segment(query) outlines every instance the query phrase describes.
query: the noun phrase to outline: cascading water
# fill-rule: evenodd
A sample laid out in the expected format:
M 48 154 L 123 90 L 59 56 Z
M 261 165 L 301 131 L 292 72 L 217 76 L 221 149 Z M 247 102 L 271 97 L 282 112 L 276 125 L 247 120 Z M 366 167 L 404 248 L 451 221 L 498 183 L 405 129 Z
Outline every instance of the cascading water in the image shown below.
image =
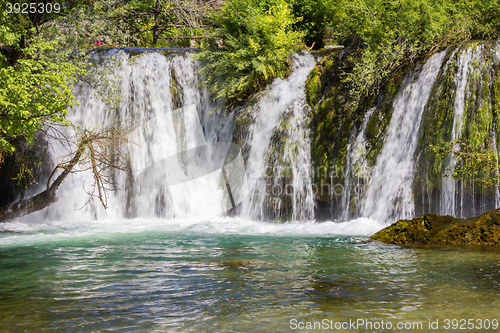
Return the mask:
M 438 74 L 446 52 L 444 51 L 432 56 L 422 67 L 421 72 L 413 72 L 406 85 L 400 92 L 394 102 L 393 111 L 386 139 L 368 186 L 361 212 L 362 216 L 368 216 L 385 223 L 392 222 L 400 218 L 412 218 L 414 213 L 414 204 L 412 190 L 414 155 L 417 144 L 421 117 L 433 84 Z
M 473 57 L 472 50 L 468 48 L 461 53 L 458 58 L 458 69 L 457 74 L 455 77 L 455 83 L 457 87 L 454 104 L 454 114 L 451 137 L 451 141 L 455 141 L 462 136 L 463 119 L 467 80 L 469 76 L 469 64 Z M 454 215 L 456 210 L 456 181 L 451 177 L 443 177 L 440 208 L 441 206 L 441 213 L 447 215 Z M 449 158 L 448 164 L 445 172 L 449 174 L 453 174 L 457 161 L 453 158 Z M 474 53 L 474 57 L 477 57 L 477 53 Z
M 121 101 L 118 107 L 111 109 L 89 85 L 82 83 L 78 86 L 77 99 L 80 105 L 71 110 L 70 115 L 72 121 L 83 128 L 112 128 L 121 127 L 134 128 L 130 137 L 130 143 L 124 150 L 132 163 L 132 174 L 118 172 L 114 175 L 119 190 L 110 194 L 108 207 L 106 210 L 94 199 L 84 206 L 88 199 L 89 187 L 93 180 L 89 171 L 76 174 L 62 185 L 58 192 L 59 201 L 42 212 L 50 220 L 67 219 L 117 219 L 128 217 L 206 218 L 223 213 L 226 209 L 223 204 L 223 188 L 220 184 L 220 172 L 210 172 L 205 176 L 171 186 L 165 183 L 171 171 L 157 168 L 153 171 L 157 174 L 149 174 L 154 180 L 153 186 L 143 186 L 134 182 L 140 172 L 166 158 L 187 150 L 206 145 L 206 137 L 223 141 L 231 141 L 232 121 L 223 115 L 210 100 L 208 92 L 204 89 L 199 88 L 196 73 L 197 66 L 187 55 L 167 57 L 159 53 L 147 53 L 132 59 L 126 53 L 118 53 L 112 56 L 108 54 L 104 58 L 108 64 L 101 67 L 100 71 L 114 63 L 114 74 L 121 87 Z M 55 144 L 54 161 L 58 162 L 66 153 L 61 145 Z M 222 124 L 217 129 L 215 124 Z
M 376 109 L 376 107 L 374 107 L 367 111 L 362 122 L 355 140 L 353 142 L 354 132 L 351 136 L 347 147 L 346 168 L 344 180 L 345 185 L 342 195 L 342 200 L 343 220 L 348 221 L 350 214 L 351 199 L 354 194 L 354 201 L 357 202 L 360 200 L 361 192 L 361 186 L 360 182 L 369 179 L 370 171 L 367 165 L 366 160 L 367 150 L 365 136 L 366 129 L 371 116 Z M 352 193 L 353 187 L 354 189 L 354 193 Z
M 80 105 L 71 111 L 71 121 L 85 128 L 118 127 L 133 128 L 130 145 L 125 147 L 126 157 L 132 162 L 131 175 L 117 171 L 113 175 L 119 190 L 111 193 L 106 211 L 95 199 L 85 206 L 92 179 L 90 172 L 77 173 L 58 190 L 59 202 L 33 216 L 38 219 L 41 215 L 50 220 L 73 219 L 115 219 L 135 217 L 192 218 L 201 219 L 225 213 L 228 208 L 227 190 L 221 182 L 221 170 L 208 170 L 205 176 L 174 185 L 164 180 L 172 177 L 172 171 L 150 167 L 170 156 L 215 142 L 231 142 L 234 128 L 233 114 L 226 115 L 210 100 L 208 91 L 198 87 L 197 66 L 189 56 L 165 56 L 159 53 L 147 53 L 131 59 L 127 54 L 114 51 L 115 56 L 106 55 L 104 60 L 115 64 L 113 71 L 121 87 L 121 101 L 117 107 L 111 107 L 86 83 L 79 83 L 77 95 Z M 356 215 L 372 217 L 384 223 L 412 216 L 416 213 L 412 185 L 414 179 L 416 150 L 422 115 L 434 107 L 427 102 L 439 72 L 443 76 L 453 69 L 453 124 L 444 124 L 451 128 L 451 141 L 460 138 L 477 110 L 486 102 L 479 101 L 477 91 L 486 85 L 479 74 L 493 66 L 486 64 L 472 69 L 473 63 L 485 63 L 485 48 L 476 45 L 472 48 L 456 48 L 442 67 L 447 51 L 433 56 L 417 70 L 409 74 L 393 104 L 393 111 L 382 148 L 373 171 L 367 169 L 365 133 L 373 109 L 368 110 L 358 131 L 353 131 L 347 147 L 345 185 L 341 202 L 344 221 Z M 293 64 L 294 70 L 287 79 L 277 79 L 244 111 L 250 120 L 243 142 L 247 152 L 247 175 L 251 192 L 241 205 L 241 216 L 252 219 L 313 220 L 315 207 L 314 187 L 312 183 L 310 141 L 308 129 L 309 108 L 305 96 L 305 82 L 316 61 L 309 53 L 294 56 Z M 442 180 L 437 195 L 423 185 L 422 200 L 437 203 L 428 211 L 459 216 L 471 215 L 465 207 L 468 200 L 463 184 L 448 177 Z M 53 160 L 57 164 L 67 152 L 62 145 L 54 144 Z M 471 199 L 472 211 L 489 207 L 480 192 L 478 203 Z M 441 167 L 453 170 L 456 162 L 449 157 Z M 500 49 L 498 45 L 490 50 L 499 63 Z M 146 169 L 148 174 L 142 177 L 142 185 L 137 183 L 137 176 Z M 472 187 L 472 196 L 478 196 Z M 499 201 L 498 190 L 494 200 Z M 180 166 L 188 163 L 179 160 Z
M 265 219 L 269 217 L 268 210 L 272 211 L 270 215 L 274 217 L 278 216 L 283 209 L 291 209 L 291 220 L 311 220 L 314 216 L 314 198 L 310 171 L 311 165 L 310 142 L 307 130 L 306 119 L 309 108 L 307 104 L 304 90 L 307 77 L 315 64 L 314 58 L 308 52 L 300 55 L 295 55 L 292 64 L 295 69 L 287 79 L 276 79 L 272 84 L 259 98 L 257 103 L 248 111 L 253 120 L 247 141 L 249 147 L 248 160 L 250 197 L 242 204 L 242 215 L 254 219 Z M 284 136 L 286 140 L 280 140 L 280 136 Z M 291 177 L 291 183 L 286 179 Z
M 494 67 L 498 60 L 490 54 L 491 50 L 489 46 L 472 44 L 457 48 L 457 56 L 449 59 L 443 75 L 453 66 L 457 67 L 454 79 L 456 87 L 455 98 L 453 108 L 453 122 L 450 141 L 455 141 L 462 138 L 466 130 L 470 140 L 483 145 L 497 156 L 495 122 L 491 113 L 492 107 L 492 94 L 484 92 L 489 90 L 489 85 L 494 75 Z M 498 207 L 498 193 L 496 189 L 493 194 L 486 190 L 477 188 L 473 185 L 455 181 L 451 176 L 443 177 L 442 183 L 439 213 L 462 217 L 467 217 L 479 214 L 489 209 Z M 485 129 L 489 126 L 488 135 L 492 139 L 490 143 L 479 142 L 478 136 L 470 132 L 480 128 Z M 449 155 L 445 162 L 443 174 L 453 174 L 458 161 Z M 464 121 L 468 121 L 468 125 L 464 127 Z M 490 123 L 484 125 L 485 120 Z M 460 149 L 457 145 L 454 149 Z
M 131 164 L 131 172 L 113 171 L 117 191 L 110 193 L 106 210 L 95 197 L 88 202 L 93 176 L 89 171 L 73 174 L 58 190 L 59 202 L 29 217 L 35 220 L 97 220 L 142 217 L 205 219 L 225 213 L 229 208 L 226 188 L 222 183 L 221 170 L 206 173 L 203 177 L 193 177 L 189 181 L 171 182 L 172 177 L 183 176 L 191 162 L 182 160 L 181 152 L 192 151 L 207 145 L 207 141 L 232 142 L 233 116 L 224 114 L 210 99 L 207 90 L 199 87 L 196 74 L 197 66 L 187 55 L 167 56 L 154 52 L 131 58 L 125 53 L 114 50 L 98 57 L 103 64 L 94 77 L 104 76 L 119 83 L 120 91 L 114 92 L 122 98 L 114 108 L 104 101 L 91 85 L 83 82 L 78 85 L 76 94 L 79 105 L 71 110 L 69 120 L 83 128 L 131 128 L 130 143 L 123 150 Z M 255 121 L 249 131 L 251 139 L 247 143 L 250 148 L 247 170 L 254 196 L 242 203 L 242 215 L 256 219 L 265 218 L 259 212 L 273 199 L 278 218 L 282 208 L 289 209 L 288 220 L 314 220 L 314 196 L 312 191 L 310 145 L 306 121 L 309 109 L 305 100 L 304 86 L 309 72 L 316 64 L 311 54 L 294 55 L 293 65 L 294 70 L 286 80 L 278 79 L 266 90 L 253 108 Z M 59 164 L 69 149 L 54 141 L 53 162 Z M 277 195 L 271 199 L 266 194 L 266 182 L 270 178 L 276 185 L 285 178 L 282 188 L 273 187 Z M 280 130 L 286 138 L 278 147 L 272 141 Z M 172 156 L 176 156 L 176 170 L 170 169 Z M 232 189 L 243 198 L 241 189 Z M 271 162 L 277 152 L 277 163 Z M 267 171 L 267 177 L 258 177 Z M 113 100 L 111 94 L 106 100 Z M 76 135 L 70 131 L 69 137 Z
M 432 153 L 429 145 L 440 146 L 443 141 L 450 142 L 465 138 L 471 148 L 497 155 L 498 149 L 496 139 L 499 119 L 496 111 L 498 72 L 499 59 L 496 53 L 499 47 L 498 43 L 468 43 L 456 46 L 449 55 L 437 80 L 424 112 L 420 134 L 421 142 L 417 152 L 417 162 L 415 172 L 416 178 L 414 185 L 417 215 L 429 212 L 458 217 L 462 218 L 476 216 L 498 207 L 498 191 L 494 188 L 483 188 L 471 177 L 464 180 L 456 180 L 451 177 L 458 162 L 452 155 L 441 157 Z M 486 175 L 479 173 L 477 177 L 485 177 Z M 459 149 L 458 145 L 453 149 Z

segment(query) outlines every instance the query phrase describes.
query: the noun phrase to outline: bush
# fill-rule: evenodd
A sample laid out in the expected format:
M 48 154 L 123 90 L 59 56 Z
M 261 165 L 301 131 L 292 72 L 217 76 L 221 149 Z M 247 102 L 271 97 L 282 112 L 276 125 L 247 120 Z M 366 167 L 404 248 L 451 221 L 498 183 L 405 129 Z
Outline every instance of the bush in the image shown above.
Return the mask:
M 211 19 L 216 28 L 216 34 L 219 40 L 219 48 L 214 48 L 214 43 L 196 55 L 198 59 L 208 63 L 201 70 L 201 74 L 206 78 L 205 83 L 213 94 L 213 98 L 222 98 L 242 100 L 260 89 L 274 78 L 286 75 L 288 65 L 287 60 L 289 55 L 296 49 L 304 34 L 293 30 L 293 25 L 299 21 L 294 17 L 288 4 L 282 0 L 276 1 L 266 10 L 262 4 L 244 0 L 231 0 L 221 9 L 212 13 Z
M 451 44 L 474 39 L 497 39 L 500 35 L 500 7 L 499 0 L 467 0 L 463 1 L 441 0 L 373 0 L 357 1 L 339 0 L 332 20 L 334 33 L 341 38 L 346 46 L 361 46 L 363 50 L 361 58 L 356 61 L 354 71 L 346 76 L 346 80 L 352 85 L 352 93 L 356 99 L 371 94 L 377 94 L 380 88 L 398 68 L 411 64 L 418 58 L 428 55 Z M 358 42 L 358 45 L 349 45 L 350 41 Z

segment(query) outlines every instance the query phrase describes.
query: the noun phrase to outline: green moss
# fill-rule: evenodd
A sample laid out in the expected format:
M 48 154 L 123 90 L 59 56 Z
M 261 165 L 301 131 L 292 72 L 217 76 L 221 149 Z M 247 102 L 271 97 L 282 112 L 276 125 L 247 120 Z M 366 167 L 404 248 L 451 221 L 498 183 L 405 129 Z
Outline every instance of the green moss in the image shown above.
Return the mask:
M 371 140 L 377 138 L 380 133 L 380 129 L 378 126 L 377 122 L 377 118 L 373 117 L 372 116 L 368 122 L 366 130 L 366 136 L 368 140 Z
M 315 67 L 310 73 L 306 82 L 306 99 L 309 104 L 312 105 L 316 104 L 316 103 L 318 99 L 318 92 L 320 88 L 320 79 L 319 70 Z
M 412 220 L 401 220 L 382 230 L 371 236 L 372 239 L 378 240 L 386 243 L 399 244 L 448 244 L 471 245 L 489 245 L 500 246 L 500 210 L 494 210 L 485 213 L 479 217 L 464 219 L 457 219 L 450 216 L 440 216 L 436 214 L 426 214 Z
M 472 65 L 474 69 L 473 74 L 469 79 L 468 86 L 470 93 L 467 99 L 466 126 L 467 129 L 466 134 L 472 146 L 477 149 L 485 144 L 489 136 L 489 132 L 493 123 L 493 112 L 490 100 L 491 95 L 489 90 L 491 79 L 489 73 L 490 66 L 483 62 L 480 63 L 476 61 Z
M 492 97 L 493 111 L 494 119 L 496 126 L 497 147 L 497 151 L 500 151 L 500 67 L 500 63 L 495 70 L 495 78 L 492 85 Z
M 179 84 L 176 73 L 172 68 L 170 71 L 171 76 L 170 85 L 172 99 L 173 105 L 173 109 L 177 109 L 183 106 L 183 90 L 181 85 Z
M 311 131 L 312 137 L 312 159 L 315 169 L 321 168 L 329 171 L 315 174 L 314 184 L 319 188 L 327 184 L 342 184 L 344 180 L 344 170 L 346 166 L 347 148 L 353 128 L 359 128 L 366 112 L 375 105 L 379 106 L 372 116 L 367 131 L 368 147 L 371 165 L 374 165 L 383 144 L 383 138 L 385 134 L 391 117 L 393 100 L 400 88 L 401 83 L 405 75 L 404 70 L 396 73 L 386 85 L 381 96 L 371 96 L 365 98 L 355 105 L 350 95 L 350 86 L 346 85 L 343 79 L 348 71 L 352 69 L 353 62 L 360 57 L 360 50 L 349 51 L 343 50 L 326 54 L 310 73 L 306 86 L 307 101 L 312 107 Z M 316 200 L 331 202 L 332 198 L 327 190 L 322 196 Z
M 322 55 L 321 61 L 317 63 L 313 70 L 312 69 L 310 73 L 306 82 L 306 98 L 308 103 L 313 107 L 321 100 L 328 85 L 330 80 L 329 79 L 337 66 L 337 55 L 338 51 L 334 50 Z
M 382 99 L 379 103 L 377 110 L 373 113 L 367 125 L 366 136 L 368 153 L 367 154 L 367 161 L 369 166 L 375 166 L 377 158 L 383 147 L 385 134 L 391 119 L 393 108 L 393 101 L 397 94 L 385 93 Z M 402 75 L 397 81 L 393 81 L 391 89 L 395 89 L 396 85 L 398 88 L 398 92 L 402 81 Z

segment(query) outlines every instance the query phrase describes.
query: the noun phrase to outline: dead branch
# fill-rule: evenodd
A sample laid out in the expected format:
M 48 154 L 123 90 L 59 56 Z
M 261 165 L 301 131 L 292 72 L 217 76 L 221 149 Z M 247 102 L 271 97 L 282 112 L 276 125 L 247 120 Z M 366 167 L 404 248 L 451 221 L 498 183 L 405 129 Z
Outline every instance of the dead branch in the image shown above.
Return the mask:
M 74 150 L 64 158 L 62 162 L 55 167 L 48 179 L 46 189 L 38 195 L 28 199 L 23 199 L 14 204 L 0 207 L 0 221 L 4 221 L 29 214 L 49 206 L 57 201 L 56 192 L 60 186 L 69 174 L 90 170 L 93 175 L 92 191 L 83 190 L 89 194 L 89 199 L 87 203 L 94 197 L 98 198 L 103 206 L 107 209 L 108 192 L 117 189 L 116 185 L 112 175 L 112 171 L 117 170 L 128 172 L 130 169 L 130 162 L 124 150 L 125 143 L 128 143 L 128 135 L 131 130 L 127 129 L 117 129 L 113 128 L 97 131 L 83 130 Z M 60 169 L 64 170 L 52 182 L 52 180 Z

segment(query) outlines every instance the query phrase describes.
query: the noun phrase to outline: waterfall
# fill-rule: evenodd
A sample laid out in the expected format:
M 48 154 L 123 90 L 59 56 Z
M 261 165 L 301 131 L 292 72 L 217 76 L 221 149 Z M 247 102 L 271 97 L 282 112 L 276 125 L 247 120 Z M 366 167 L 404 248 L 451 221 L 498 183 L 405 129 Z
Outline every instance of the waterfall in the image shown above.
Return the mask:
M 496 125 L 495 106 L 493 101 L 497 98 L 492 88 L 496 79 L 495 69 L 498 65 L 500 59 L 494 55 L 498 52 L 499 44 L 493 45 L 472 43 L 458 46 L 447 62 L 443 74 L 447 76 L 452 75 L 455 92 L 453 104 L 450 110 L 453 114 L 453 121 L 448 127 L 452 130 L 448 140 L 454 141 L 465 137 L 477 147 L 481 147 L 497 155 L 496 138 Z M 450 176 L 442 178 L 438 213 L 464 218 L 482 214 L 484 211 L 498 207 L 498 189 L 482 189 L 472 180 L 456 181 Z M 443 163 L 443 174 L 453 174 L 458 161 L 452 156 L 448 156 Z M 460 149 L 457 145 L 454 149 Z
M 197 75 L 198 64 L 188 55 L 164 55 L 155 51 L 132 57 L 122 51 L 112 50 L 97 57 L 99 64 L 92 74 L 90 83 L 84 80 L 78 83 L 75 92 L 79 104 L 69 111 L 69 120 L 80 127 L 89 129 L 114 128 L 130 128 L 129 141 L 120 150 L 130 163 L 130 172 L 113 170 L 111 175 L 115 191 L 109 192 L 107 210 L 102 206 L 97 198 L 89 198 L 94 178 L 89 170 L 75 173 L 68 177 L 58 190 L 59 201 L 47 208 L 28 217 L 33 220 L 74 221 L 133 218 L 206 219 L 223 214 L 246 198 L 241 207 L 241 215 L 257 219 L 267 218 L 261 212 L 267 204 L 275 210 L 274 218 L 284 215 L 287 220 L 314 220 L 314 198 L 311 174 L 311 157 L 308 124 L 310 109 L 306 102 L 304 89 L 307 76 L 315 64 L 314 58 L 308 53 L 293 56 L 292 72 L 287 79 L 277 79 L 263 91 L 254 105 L 249 107 L 254 122 L 248 130 L 249 136 L 244 144 L 248 147 L 248 167 L 243 166 L 242 155 L 232 141 L 234 126 L 234 113 L 224 112 L 222 107 L 210 100 L 209 91 L 200 87 Z M 70 156 L 68 152 L 75 150 L 75 142 L 68 143 L 52 140 L 52 160 L 54 166 Z M 64 131 L 68 139 L 77 135 L 71 127 Z M 245 189 L 247 176 L 252 193 L 249 197 Z M 96 88 L 96 84 L 104 89 L 105 93 Z
M 414 155 L 418 141 L 420 122 L 425 105 L 446 53 L 443 51 L 432 56 L 422 67 L 420 72 L 412 72 L 407 84 L 400 91 L 393 104 L 393 111 L 384 145 L 378 159 L 368 186 L 361 212 L 363 216 L 368 216 L 384 223 L 389 223 L 401 218 L 412 218 L 414 213 L 414 204 L 412 190 Z
M 314 58 L 306 52 L 294 56 L 292 63 L 294 70 L 287 79 L 277 78 L 263 93 L 255 104 L 248 110 L 252 121 L 246 141 L 249 148 L 248 157 L 249 187 L 251 192 L 247 200 L 242 203 L 242 216 L 254 219 L 263 219 L 278 217 L 285 210 L 291 211 L 290 220 L 311 220 L 314 216 L 314 197 L 310 171 L 311 165 L 310 140 L 306 122 L 307 114 L 309 110 L 304 90 L 307 77 L 315 64 Z
M 458 69 L 454 81 L 457 87 L 454 104 L 454 114 L 451 135 L 451 141 L 455 141 L 461 138 L 462 135 L 463 119 L 466 97 L 466 87 L 469 76 L 469 64 L 472 59 L 477 57 L 479 53 L 473 52 L 469 47 L 460 54 L 457 61 Z M 455 215 L 457 210 L 456 203 L 456 181 L 450 176 L 444 178 L 443 176 L 440 207 L 440 213 L 446 215 Z M 456 159 L 449 157 L 444 173 L 452 175 L 456 166 Z M 460 204 L 460 212 L 459 216 L 463 216 L 463 204 Z
M 110 192 L 107 210 L 95 198 L 90 200 L 87 192 L 92 192 L 93 175 L 88 170 L 76 173 L 67 178 L 58 191 L 59 202 L 31 216 L 36 220 L 89 220 L 135 218 L 171 218 L 204 219 L 223 214 L 240 203 L 238 211 L 243 218 L 262 220 L 315 220 L 315 186 L 312 179 L 309 122 L 312 112 L 306 101 L 305 83 L 316 62 L 313 56 L 306 52 L 292 56 L 292 70 L 288 78 L 277 78 L 243 108 L 233 112 L 224 112 L 222 106 L 212 101 L 208 90 L 200 87 L 197 75 L 198 64 L 187 54 L 166 56 L 155 51 L 132 57 L 121 51 L 113 50 L 99 57 L 100 65 L 94 69 L 92 82 L 79 81 L 75 94 L 79 103 L 69 111 L 69 120 L 83 128 L 131 128 L 130 140 L 121 150 L 131 166 L 129 172 L 114 170 L 111 175 L 116 191 Z M 493 106 L 491 88 L 500 56 L 500 46 L 496 44 L 494 49 L 475 44 L 457 47 L 446 57 L 448 51 L 437 53 L 407 75 L 392 105 L 389 124 L 384 123 L 384 141 L 372 171 L 366 163 L 368 144 L 365 136 L 368 124 L 377 107 L 368 110 L 359 126 L 353 126 L 347 145 L 345 182 L 340 203 L 344 220 L 358 216 L 371 217 L 383 223 L 389 223 L 401 218 L 410 218 L 421 211 L 464 216 L 499 204 L 500 198 L 498 188 L 491 192 L 479 191 L 473 186 L 442 175 L 453 171 L 457 162 L 452 158 L 426 164 L 423 144 L 419 146 L 419 136 L 436 114 L 444 115 L 437 126 L 444 129 L 437 136 L 426 136 L 426 145 L 459 138 L 487 130 L 491 141 L 491 127 L 497 120 Z M 236 152 L 234 161 L 226 164 L 228 152 L 237 150 L 231 144 L 240 113 L 248 120 L 241 136 L 244 155 Z M 53 166 L 60 163 L 76 145 L 53 140 L 51 146 Z M 487 137 L 478 139 L 479 144 L 492 149 Z M 70 128 L 64 131 L 69 138 L 75 136 L 74 130 Z M 108 81 L 118 83 L 118 88 L 106 87 Z M 491 50 L 494 65 L 488 62 Z M 492 150 L 497 153 L 495 136 Z M 95 85 L 105 89 L 102 95 Z M 431 170 L 439 174 L 427 177 Z M 427 172 L 416 172 L 420 167 Z
M 366 113 L 355 140 L 353 142 L 354 134 L 354 129 L 347 146 L 346 169 L 344 179 L 344 188 L 342 194 L 342 201 L 343 220 L 346 221 L 349 219 L 350 205 L 353 186 L 354 190 L 355 202 L 359 202 L 361 194 L 361 186 L 360 182 L 369 179 L 370 171 L 366 162 L 367 149 L 365 135 L 366 129 L 371 116 L 376 109 L 376 107 L 369 109 Z
M 74 174 L 63 183 L 57 193 L 59 201 L 38 214 L 50 220 L 118 219 L 136 217 L 193 218 L 202 219 L 226 212 L 224 187 L 221 183 L 221 170 L 204 169 L 203 177 L 192 177 L 179 184 L 167 183 L 175 175 L 175 171 L 162 168 L 160 162 L 171 157 L 181 165 L 186 162 L 177 154 L 190 151 L 197 157 L 204 156 L 198 148 L 207 146 L 207 142 L 215 140 L 231 142 L 232 118 L 226 116 L 210 101 L 208 91 L 199 87 L 196 74 L 197 66 L 188 55 L 166 56 L 155 52 L 143 54 L 137 57 L 130 57 L 125 53 L 113 51 L 103 57 L 105 63 L 93 73 L 96 78 L 104 76 L 117 82 L 120 88 L 116 95 L 122 98 L 115 107 L 106 104 L 93 87 L 85 82 L 79 82 L 76 93 L 79 105 L 70 110 L 69 117 L 72 122 L 82 127 L 91 129 L 128 127 L 133 129 L 129 143 L 123 150 L 131 163 L 130 174 L 116 170 L 113 177 L 116 181 L 118 191 L 110 192 L 108 208 L 104 209 L 94 197 L 87 205 L 93 177 L 89 171 Z M 69 148 L 53 141 L 53 162 L 58 164 Z M 146 170 L 148 181 L 137 182 L 138 176 Z M 68 136 L 75 134 L 68 130 Z

